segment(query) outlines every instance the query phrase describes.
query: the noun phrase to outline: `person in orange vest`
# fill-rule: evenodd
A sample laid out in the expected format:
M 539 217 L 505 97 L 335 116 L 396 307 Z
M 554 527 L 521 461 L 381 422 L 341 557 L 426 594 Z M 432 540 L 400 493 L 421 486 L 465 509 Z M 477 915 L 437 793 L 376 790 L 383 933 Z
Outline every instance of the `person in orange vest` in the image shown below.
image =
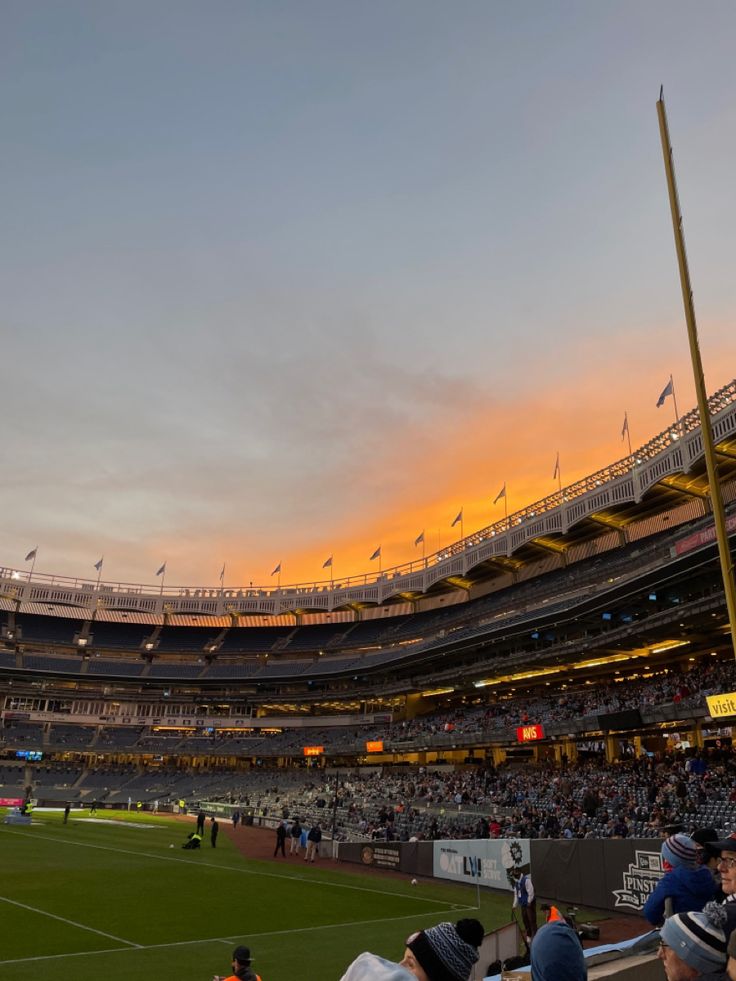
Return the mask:
M 226 978 L 219 975 L 213 976 L 213 981 L 261 981 L 260 976 L 254 973 L 250 968 L 251 960 L 251 953 L 249 948 L 241 945 L 234 949 L 232 961 L 232 969 L 233 973 Z
M 555 905 L 551 905 L 548 910 L 546 918 L 546 922 L 567 922 L 565 917 Z

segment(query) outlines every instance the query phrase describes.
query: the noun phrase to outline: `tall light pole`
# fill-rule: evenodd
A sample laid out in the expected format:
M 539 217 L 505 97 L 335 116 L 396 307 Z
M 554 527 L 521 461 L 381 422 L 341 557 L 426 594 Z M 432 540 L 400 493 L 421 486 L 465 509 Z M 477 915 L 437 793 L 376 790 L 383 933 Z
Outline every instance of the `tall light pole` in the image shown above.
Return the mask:
M 699 345 L 693 298 L 683 232 L 683 221 L 680 208 L 662 87 L 657 108 L 679 270 L 691 359 L 701 426 L 701 433 L 709 485 L 709 493 L 714 519 L 723 582 L 729 620 L 733 651 L 736 659 L 736 589 L 734 585 L 734 568 L 730 553 L 723 500 L 718 476 L 711 421 Z

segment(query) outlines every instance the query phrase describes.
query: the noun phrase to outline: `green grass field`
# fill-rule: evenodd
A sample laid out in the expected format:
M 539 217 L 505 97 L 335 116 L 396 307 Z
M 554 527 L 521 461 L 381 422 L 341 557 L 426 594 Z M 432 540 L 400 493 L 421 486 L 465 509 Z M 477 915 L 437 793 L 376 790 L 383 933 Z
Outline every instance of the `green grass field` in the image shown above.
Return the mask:
M 295 978 L 338 981 L 351 959 L 365 949 L 399 960 L 407 934 L 438 922 L 476 915 L 489 930 L 509 920 L 510 896 L 482 892 L 479 913 L 474 889 L 455 884 L 431 883 L 412 887 L 408 879 L 350 874 L 331 861 L 307 867 L 243 859 L 225 835 L 220 835 L 217 850 L 181 851 L 188 827 L 162 816 L 100 813 L 101 822 L 73 814 L 66 827 L 59 812 L 36 812 L 32 827 L 0 826 L 0 980 L 25 981 L 31 976 L 51 976 L 57 981 L 88 981 L 153 978 L 157 981 L 209 981 L 214 973 L 229 974 L 232 947 L 243 942 L 252 948 L 255 968 L 265 981 L 291 981 Z

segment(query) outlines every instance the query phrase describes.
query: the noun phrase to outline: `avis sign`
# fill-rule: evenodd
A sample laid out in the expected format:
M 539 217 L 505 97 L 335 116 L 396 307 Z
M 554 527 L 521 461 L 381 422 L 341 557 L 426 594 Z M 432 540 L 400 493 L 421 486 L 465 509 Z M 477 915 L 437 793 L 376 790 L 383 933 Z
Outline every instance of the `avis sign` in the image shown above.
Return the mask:
M 522 743 L 544 739 L 544 727 L 540 724 L 535 724 L 531 725 L 526 725 L 516 728 L 517 742 Z

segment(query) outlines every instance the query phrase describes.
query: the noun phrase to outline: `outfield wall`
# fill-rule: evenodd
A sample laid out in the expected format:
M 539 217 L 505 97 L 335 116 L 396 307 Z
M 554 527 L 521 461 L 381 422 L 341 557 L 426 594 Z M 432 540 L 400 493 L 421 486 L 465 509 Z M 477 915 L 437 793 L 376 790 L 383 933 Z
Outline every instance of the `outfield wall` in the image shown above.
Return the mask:
M 433 842 L 390 842 L 338 843 L 338 860 L 404 873 L 409 876 L 442 878 L 510 892 L 513 867 L 531 871 L 536 895 L 543 899 L 631 914 L 639 913 L 663 872 L 660 855 L 661 842 L 657 839 L 605 839 L 565 840 L 486 839 L 482 840 L 452 840 Z

